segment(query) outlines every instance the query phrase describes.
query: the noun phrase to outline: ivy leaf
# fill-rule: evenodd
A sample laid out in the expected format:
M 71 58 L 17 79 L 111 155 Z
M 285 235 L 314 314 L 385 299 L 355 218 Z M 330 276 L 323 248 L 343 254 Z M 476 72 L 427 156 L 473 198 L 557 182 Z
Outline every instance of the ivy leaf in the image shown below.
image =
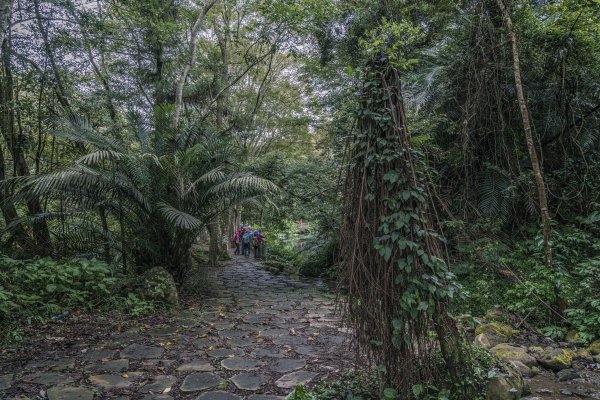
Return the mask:
M 383 398 L 387 400 L 391 400 L 399 398 L 398 397 L 398 393 L 395 389 L 391 388 L 385 388 L 383 394 Z
M 421 384 L 417 384 L 412 386 L 412 392 L 414 396 L 418 396 L 422 394 L 423 392 L 423 387 Z

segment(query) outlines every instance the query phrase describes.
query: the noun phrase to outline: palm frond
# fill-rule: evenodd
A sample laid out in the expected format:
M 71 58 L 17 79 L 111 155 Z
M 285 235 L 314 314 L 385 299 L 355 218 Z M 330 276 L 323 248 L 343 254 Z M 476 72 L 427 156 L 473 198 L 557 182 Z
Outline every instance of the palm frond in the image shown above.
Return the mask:
M 188 230 L 194 230 L 199 229 L 203 227 L 203 223 L 199 219 L 168 204 L 163 202 L 162 202 L 157 205 L 157 208 L 165 219 L 173 226 L 179 229 Z
M 109 149 L 117 151 L 124 151 L 123 145 L 117 141 L 101 134 L 95 131 L 89 121 L 86 117 L 73 114 L 69 114 L 67 117 L 59 121 L 58 129 L 52 130 L 50 132 L 53 136 L 84 144 L 88 144 L 100 149 Z

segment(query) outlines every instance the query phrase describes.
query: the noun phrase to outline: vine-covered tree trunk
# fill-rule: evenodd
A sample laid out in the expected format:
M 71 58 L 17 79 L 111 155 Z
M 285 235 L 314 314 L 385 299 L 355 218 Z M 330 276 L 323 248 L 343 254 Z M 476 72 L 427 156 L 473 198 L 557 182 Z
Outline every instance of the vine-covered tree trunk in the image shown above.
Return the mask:
M 413 385 L 426 382 L 441 383 L 442 375 L 435 361 L 435 353 L 439 350 L 445 363 L 445 369 L 454 382 L 469 382 L 472 372 L 470 355 L 455 322 L 448 314 L 449 299 L 457 288 L 452 282 L 444 256 L 442 241 L 433 229 L 434 216 L 430 206 L 426 170 L 421 153 L 410 145 L 408 128 L 400 89 L 401 83 L 397 70 L 383 56 L 371 61 L 365 74 L 357 132 L 353 133 L 344 196 L 344 219 L 341 229 L 341 255 L 340 286 L 348 290 L 345 312 L 346 319 L 354 329 L 359 351 L 364 352 L 378 365 L 385 367 L 385 384 L 403 395 L 410 393 Z M 459 389 L 461 398 L 473 398 L 476 389 L 467 384 Z

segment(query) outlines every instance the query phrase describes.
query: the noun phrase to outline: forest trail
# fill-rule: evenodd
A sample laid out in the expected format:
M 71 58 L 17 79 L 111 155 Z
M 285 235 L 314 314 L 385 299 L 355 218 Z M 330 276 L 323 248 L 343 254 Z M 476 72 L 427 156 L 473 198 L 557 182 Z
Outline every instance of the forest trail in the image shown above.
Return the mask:
M 201 399 L 218 400 L 241 399 L 266 400 L 283 398 L 295 385 L 313 382 L 350 365 L 353 358 L 334 313 L 334 295 L 309 284 L 267 272 L 251 260 L 239 257 L 223 267 L 212 269 L 209 278 L 212 293 L 218 294 L 212 299 L 184 299 L 184 307 L 165 315 L 131 321 L 83 316 L 44 326 L 44 331 L 13 352 L 0 354 L 0 399 L 32 399 L 41 394 L 52 400 L 95 399 Z

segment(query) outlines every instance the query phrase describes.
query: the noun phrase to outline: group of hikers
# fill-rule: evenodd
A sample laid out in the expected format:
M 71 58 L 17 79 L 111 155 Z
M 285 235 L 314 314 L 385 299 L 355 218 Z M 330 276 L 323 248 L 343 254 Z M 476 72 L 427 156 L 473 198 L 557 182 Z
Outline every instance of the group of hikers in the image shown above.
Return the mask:
M 231 242 L 235 247 L 235 254 L 250 257 L 251 245 L 254 250 L 254 257 L 257 258 L 261 257 L 261 246 L 263 243 L 264 237 L 261 232 L 260 228 L 253 229 L 252 225 L 247 225 L 245 226 L 241 226 L 231 238 Z

